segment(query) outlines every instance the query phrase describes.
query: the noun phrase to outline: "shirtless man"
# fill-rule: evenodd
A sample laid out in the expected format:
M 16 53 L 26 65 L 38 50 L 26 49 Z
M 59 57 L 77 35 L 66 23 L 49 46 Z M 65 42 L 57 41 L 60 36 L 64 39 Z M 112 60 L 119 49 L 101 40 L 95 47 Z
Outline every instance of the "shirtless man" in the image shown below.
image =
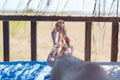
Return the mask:
M 67 35 L 64 22 L 63 20 L 58 20 L 56 23 L 54 28 L 51 33 L 53 42 L 53 47 L 51 51 L 48 56 L 47 61 L 50 67 L 51 66 L 52 67 L 57 59 L 59 57 L 63 55 L 63 53 L 67 55 L 72 55 L 72 53 L 73 47 L 71 46 L 69 37 Z M 68 53 L 70 54 L 67 54 Z

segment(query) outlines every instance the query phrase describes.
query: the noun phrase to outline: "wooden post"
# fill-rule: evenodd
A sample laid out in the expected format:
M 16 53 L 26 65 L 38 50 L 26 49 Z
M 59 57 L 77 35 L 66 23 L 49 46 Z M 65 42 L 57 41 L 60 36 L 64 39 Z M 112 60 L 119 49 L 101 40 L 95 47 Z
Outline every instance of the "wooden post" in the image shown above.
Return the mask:
M 118 51 L 118 39 L 119 27 L 119 23 L 117 19 L 116 20 L 112 22 L 112 39 L 111 43 L 112 41 L 111 46 L 111 60 L 112 62 L 116 62 L 117 61 Z
M 90 61 L 91 59 L 91 24 L 93 23 L 89 22 L 85 22 L 85 61 Z
M 9 61 L 9 52 L 10 54 L 9 49 L 9 21 L 3 21 L 3 44 L 4 48 L 3 53 L 4 57 L 4 61 Z
M 37 36 L 36 38 L 37 34 L 36 33 L 37 26 L 36 25 L 36 21 L 31 21 L 31 60 L 36 60 L 36 51 L 37 47 L 36 45 L 37 41 L 36 43 L 37 38 L 36 40 Z

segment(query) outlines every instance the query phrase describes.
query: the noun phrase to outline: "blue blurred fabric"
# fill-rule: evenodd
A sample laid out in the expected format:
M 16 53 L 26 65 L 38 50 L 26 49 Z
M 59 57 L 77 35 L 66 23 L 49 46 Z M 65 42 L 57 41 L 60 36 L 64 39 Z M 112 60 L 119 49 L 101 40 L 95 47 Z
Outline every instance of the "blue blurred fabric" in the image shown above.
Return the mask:
M 51 75 L 50 71 L 51 71 L 52 68 L 49 66 L 48 65 L 46 61 L 42 62 L 36 61 L 19 61 L 15 62 L 0 62 L 0 80 L 49 80 L 49 79 Z M 120 62 L 112 63 L 114 62 L 104 62 L 102 63 L 97 63 L 99 64 L 106 70 L 108 75 L 110 75 L 113 80 L 120 80 Z
M 51 67 L 48 66 L 47 62 L 30 61 L 19 61 L 17 62 L 0 62 L 0 80 L 42 80 L 46 80 L 49 76 L 48 75 L 49 73 L 50 75 Z M 48 76 L 48 77 L 46 77 L 44 76 Z M 44 79 L 44 78 L 44 77 L 46 78 Z

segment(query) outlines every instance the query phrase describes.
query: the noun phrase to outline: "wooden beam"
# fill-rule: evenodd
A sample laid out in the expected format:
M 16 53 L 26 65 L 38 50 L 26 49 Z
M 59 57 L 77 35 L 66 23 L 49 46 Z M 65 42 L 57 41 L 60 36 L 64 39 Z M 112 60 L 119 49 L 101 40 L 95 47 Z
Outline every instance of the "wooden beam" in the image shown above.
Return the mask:
M 93 23 L 89 22 L 85 22 L 85 61 L 90 61 L 91 59 L 91 24 Z
M 10 54 L 9 49 L 9 21 L 3 21 L 3 44 L 4 48 L 3 53 L 4 57 L 4 61 L 9 61 L 9 52 Z
M 112 22 L 117 18 L 115 17 L 97 17 L 89 16 L 91 17 L 83 16 L 42 16 L 38 15 L 34 16 L 22 15 L 0 15 L 0 20 L 8 20 L 23 21 L 31 21 L 29 20 L 34 21 L 56 21 L 60 19 L 63 19 L 65 21 L 81 21 L 86 22 L 84 21 L 98 22 Z M 120 22 L 120 17 L 118 17 L 119 19 Z
M 111 50 L 111 60 L 112 62 L 116 62 L 117 61 L 118 51 L 118 38 L 119 28 L 119 24 L 118 20 L 114 20 L 116 21 L 112 22 L 112 37 Z
M 37 36 L 36 29 L 37 31 L 36 21 L 31 21 L 31 60 L 36 60 L 37 59 L 36 56 L 37 58 L 36 52 L 37 54 L 36 48 L 37 50 L 37 45 L 36 47 L 37 42 L 35 41 L 37 41 L 37 37 L 35 36 Z

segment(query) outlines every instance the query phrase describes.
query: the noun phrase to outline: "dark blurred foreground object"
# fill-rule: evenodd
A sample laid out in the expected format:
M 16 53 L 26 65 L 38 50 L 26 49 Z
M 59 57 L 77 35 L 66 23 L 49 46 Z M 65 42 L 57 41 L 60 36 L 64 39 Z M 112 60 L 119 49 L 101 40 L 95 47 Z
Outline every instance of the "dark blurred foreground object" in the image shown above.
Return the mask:
M 69 55 L 64 55 L 66 56 L 62 56 L 58 59 L 57 60 L 53 67 L 51 74 L 52 73 L 50 80 L 111 80 L 102 67 L 101 67 L 97 64 L 93 62 L 85 62 L 79 59 Z
M 70 44 L 70 40 L 68 36 L 67 35 L 65 28 L 65 25 L 63 20 L 58 20 L 56 24 L 55 23 L 55 28 L 53 29 L 51 33 L 53 42 L 53 47 L 51 51 L 48 56 L 47 61 L 50 67 L 51 65 L 51 68 L 54 64 L 57 58 L 58 58 L 64 54 L 67 55 L 71 55 L 72 53 L 73 48 Z

